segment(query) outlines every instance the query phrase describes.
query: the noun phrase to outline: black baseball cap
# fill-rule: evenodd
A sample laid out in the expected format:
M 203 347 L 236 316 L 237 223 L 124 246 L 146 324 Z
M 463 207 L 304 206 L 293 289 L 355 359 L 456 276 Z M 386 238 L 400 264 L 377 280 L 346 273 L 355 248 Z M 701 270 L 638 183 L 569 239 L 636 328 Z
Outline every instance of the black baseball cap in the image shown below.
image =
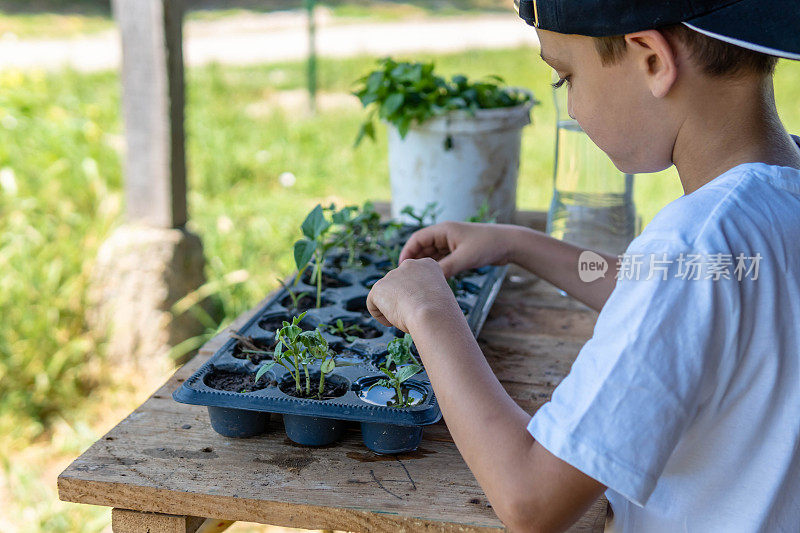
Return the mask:
M 551 0 L 514 0 L 515 7 L 523 20 L 533 27 L 564 34 L 575 34 L 597 37 L 625 34 L 680 23 L 707 36 L 762 53 L 791 59 L 800 60 L 800 0 Z

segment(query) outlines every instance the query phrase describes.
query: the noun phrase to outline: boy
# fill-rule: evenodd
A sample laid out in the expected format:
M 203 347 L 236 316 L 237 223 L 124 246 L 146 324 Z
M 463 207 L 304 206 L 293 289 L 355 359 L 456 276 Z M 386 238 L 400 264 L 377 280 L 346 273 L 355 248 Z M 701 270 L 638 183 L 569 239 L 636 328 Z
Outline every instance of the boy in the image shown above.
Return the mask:
M 622 172 L 654 172 L 676 164 L 685 195 L 666 206 L 630 245 L 615 277 L 612 267 L 605 277 L 585 284 L 577 274 L 579 248 L 522 227 L 445 222 L 416 232 L 401 253 L 402 264 L 374 286 L 367 301 L 373 316 L 413 335 L 454 441 L 503 522 L 515 531 L 556 531 L 568 528 L 604 490 L 615 516 L 608 525 L 616 531 L 798 531 L 800 521 L 800 146 L 783 128 L 774 105 L 771 77 L 777 55 L 800 60 L 800 9 L 795 1 L 637 1 L 530 0 L 520 6 L 520 15 L 537 28 L 543 57 L 569 89 L 569 113 Z M 532 418 L 514 403 L 491 372 L 444 279 L 472 266 L 517 263 L 600 311 L 594 333 L 551 398 Z

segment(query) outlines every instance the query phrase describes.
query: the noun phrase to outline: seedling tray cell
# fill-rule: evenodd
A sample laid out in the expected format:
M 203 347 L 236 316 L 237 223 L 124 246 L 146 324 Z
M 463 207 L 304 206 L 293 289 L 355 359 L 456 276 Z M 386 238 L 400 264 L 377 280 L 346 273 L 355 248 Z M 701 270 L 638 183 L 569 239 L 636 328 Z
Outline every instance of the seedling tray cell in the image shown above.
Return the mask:
M 274 348 L 276 331 L 283 322 L 307 309 L 301 328 L 311 330 L 322 324 L 334 324 L 338 318 L 346 324 L 356 323 L 364 330 L 350 339 L 325 331 L 323 335 L 338 355 L 336 368 L 325 378 L 336 385 L 338 396 L 323 400 L 297 398 L 281 390 L 281 383 L 293 379 L 291 373 L 276 365 L 256 384 L 252 379 L 266 355 L 243 352 L 238 338 L 231 338 L 173 394 L 175 400 L 183 403 L 208 406 L 213 429 L 226 437 L 250 437 L 275 429 L 276 423 L 270 424 L 269 413 L 283 414 L 285 431 L 293 441 L 306 445 L 326 445 L 339 439 L 349 421 L 360 423 L 365 446 L 379 453 L 398 453 L 413 450 L 419 445 L 423 427 L 441 420 L 441 413 L 426 373 L 422 371 L 406 383 L 413 391 L 416 404 L 403 408 L 387 406 L 367 393 L 371 383 L 383 376 L 377 367 L 386 355 L 388 342 L 404 334 L 395 328 L 384 326 L 372 318 L 366 310 L 365 301 L 371 284 L 386 273 L 382 257 L 362 256 L 354 268 L 336 268 L 343 262 L 340 256 L 333 256 L 323 268 L 330 286 L 323 289 L 321 309 L 314 308 L 315 288 L 300 279 L 293 288 L 296 295 L 307 291 L 311 308 L 293 309 L 286 289 L 281 290 L 256 312 L 236 334 L 252 340 L 260 350 L 270 351 Z M 456 297 L 474 335 L 478 335 L 505 276 L 506 267 L 485 267 L 459 276 Z M 241 383 L 241 390 L 218 390 L 220 376 L 228 383 Z M 319 365 L 308 369 L 314 374 L 319 374 Z

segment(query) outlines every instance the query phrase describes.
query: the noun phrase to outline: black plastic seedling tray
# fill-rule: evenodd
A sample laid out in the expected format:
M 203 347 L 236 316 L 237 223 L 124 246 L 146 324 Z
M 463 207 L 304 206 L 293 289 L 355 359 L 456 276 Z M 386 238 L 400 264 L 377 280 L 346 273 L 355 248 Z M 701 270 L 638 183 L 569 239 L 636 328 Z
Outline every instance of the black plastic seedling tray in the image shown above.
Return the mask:
M 326 332 L 325 337 L 339 356 L 335 370 L 325 378 L 347 390 L 342 396 L 326 400 L 304 399 L 291 396 L 282 391 L 280 385 L 292 375 L 277 364 L 265 377 L 267 386 L 251 392 L 217 390 L 208 384 L 209 378 L 226 372 L 255 375 L 259 365 L 246 358 L 237 347 L 239 340 L 231 338 L 173 394 L 175 400 L 184 404 L 207 405 L 213 430 L 227 437 L 248 437 L 264 433 L 268 429 L 271 413 L 282 414 L 287 437 L 303 445 L 325 445 L 338 440 L 349 423 L 359 423 L 365 445 L 377 453 L 399 453 L 416 449 L 421 439 L 423 426 L 436 423 L 442 416 L 426 373 L 422 372 L 406 383 L 422 401 L 410 407 L 398 408 L 385 405 L 388 399 L 380 396 L 382 388 L 369 389 L 370 385 L 383 376 L 377 368 L 386 354 L 389 341 L 404 334 L 397 329 L 384 326 L 371 317 L 365 307 L 369 287 L 386 272 L 387 264 L 381 258 L 365 255 L 361 258 L 366 265 L 338 271 L 322 269 L 331 275 L 332 287 L 323 289 L 323 307 L 309 309 L 301 324 L 306 329 L 312 329 L 321 323 L 332 323 L 339 318 L 359 323 L 364 329 L 371 328 L 371 338 L 346 339 Z M 507 267 L 484 267 L 461 277 L 457 298 L 473 333 L 477 336 L 503 281 Z M 275 330 L 280 327 L 280 320 L 289 320 L 305 309 L 295 310 L 287 307 L 290 300 L 285 288 L 268 301 L 237 333 L 268 347 L 275 342 Z M 294 290 L 315 295 L 315 289 L 300 279 Z M 332 267 L 337 260 L 335 256 L 325 264 Z

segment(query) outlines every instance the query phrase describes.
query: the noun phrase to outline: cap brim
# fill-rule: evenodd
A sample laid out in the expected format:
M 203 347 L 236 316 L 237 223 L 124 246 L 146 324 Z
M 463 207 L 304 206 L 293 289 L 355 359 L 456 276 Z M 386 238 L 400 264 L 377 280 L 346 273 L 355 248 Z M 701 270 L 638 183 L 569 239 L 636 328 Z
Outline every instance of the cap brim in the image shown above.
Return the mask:
M 684 24 L 692 29 L 710 37 L 758 52 L 789 59 L 800 60 L 800 10 L 795 0 L 784 2 L 765 2 L 761 0 L 742 0 L 702 16 L 685 21 Z M 786 4 L 786 9 L 780 9 L 782 3 Z

